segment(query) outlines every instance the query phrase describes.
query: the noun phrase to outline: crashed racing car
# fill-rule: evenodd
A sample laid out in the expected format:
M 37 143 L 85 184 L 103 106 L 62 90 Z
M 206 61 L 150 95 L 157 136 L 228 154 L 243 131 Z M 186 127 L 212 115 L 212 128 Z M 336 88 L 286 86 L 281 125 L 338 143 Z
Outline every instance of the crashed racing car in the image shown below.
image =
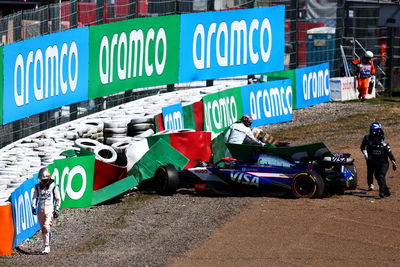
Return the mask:
M 166 195 L 174 194 L 179 188 L 194 188 L 197 192 L 207 194 L 226 195 L 257 194 L 279 190 L 288 192 L 298 198 L 320 198 L 326 193 L 343 194 L 345 190 L 355 190 L 357 185 L 357 173 L 350 154 L 344 154 L 320 153 L 320 156 L 308 157 L 298 160 L 275 153 L 253 150 L 251 156 L 244 159 L 230 158 L 223 158 L 214 164 L 203 162 L 193 168 L 178 171 L 173 165 L 160 166 L 155 172 L 153 179 L 155 189 L 159 194 Z M 246 151 L 241 148 L 242 154 Z M 321 149 L 315 151 L 321 152 Z

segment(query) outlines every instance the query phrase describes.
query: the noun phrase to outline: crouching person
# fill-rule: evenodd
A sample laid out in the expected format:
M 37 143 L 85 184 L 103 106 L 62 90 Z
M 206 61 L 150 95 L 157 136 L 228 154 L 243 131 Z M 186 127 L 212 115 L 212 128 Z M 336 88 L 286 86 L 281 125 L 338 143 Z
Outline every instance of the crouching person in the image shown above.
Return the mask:
M 250 127 L 251 127 L 253 121 L 250 115 L 243 115 L 239 122 L 232 124 L 225 134 L 225 139 L 224 137 L 225 142 L 229 143 L 238 144 L 251 144 L 264 145 L 264 143 L 254 137 L 253 133 Z
M 51 237 L 50 229 L 53 223 L 53 215 L 55 219 L 59 216 L 60 202 L 60 193 L 58 187 L 50 177 L 51 176 L 49 170 L 46 168 L 42 168 L 39 172 L 38 179 L 39 177 L 39 184 L 35 185 L 32 203 L 32 212 L 34 215 L 38 215 L 39 223 L 41 227 L 42 234 L 44 247 L 42 254 L 48 254 L 50 251 L 50 235 Z

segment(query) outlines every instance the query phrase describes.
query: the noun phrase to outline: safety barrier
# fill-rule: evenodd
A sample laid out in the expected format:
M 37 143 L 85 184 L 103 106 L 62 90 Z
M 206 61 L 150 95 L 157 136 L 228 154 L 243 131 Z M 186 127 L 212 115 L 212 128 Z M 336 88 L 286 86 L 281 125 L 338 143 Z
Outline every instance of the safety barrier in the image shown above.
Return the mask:
M 62 203 L 60 208 L 71 208 L 86 207 L 103 202 L 136 186 L 141 181 L 151 177 L 157 167 L 163 164 L 171 163 L 180 168 L 190 168 L 202 161 L 210 161 L 212 153 L 211 144 L 212 136 L 222 132 L 245 113 L 253 115 L 255 125 L 262 125 L 291 120 L 293 97 L 304 92 L 304 87 L 292 85 L 291 79 L 278 79 L 266 82 L 222 90 L 203 96 L 201 101 L 197 101 L 183 107 L 181 103 L 171 105 L 161 108 L 162 112 L 156 116 L 155 122 L 157 130 L 171 128 L 156 135 L 143 139 L 138 139 L 136 143 L 132 143 L 132 149 L 126 148 L 127 161 L 125 166 L 116 166 L 96 160 L 95 153 L 83 149 L 78 155 L 72 151 L 64 153 L 69 156 L 64 159 L 57 159 L 46 167 L 50 169 L 53 178 L 60 187 Z M 15 230 L 14 247 L 27 238 L 33 235 L 38 229 L 37 218 L 30 213 L 32 187 L 37 183 L 37 178 L 33 177 L 22 184 L 11 196 L 14 212 L 14 224 Z M 309 73 L 330 72 L 326 63 L 309 68 Z M 310 99 L 301 105 L 307 106 L 328 101 L 325 96 Z M 310 85 L 320 85 L 317 74 L 309 74 L 302 69 L 303 76 L 307 77 L 311 76 Z M 103 126 L 97 121 L 89 120 L 83 125 L 93 125 L 96 129 Z M 90 150 L 95 151 L 88 142 L 80 142 L 80 146 Z M 310 88 L 310 95 L 319 90 Z M 190 132 L 183 127 L 190 126 Z M 209 130 L 205 132 L 199 131 L 204 129 Z M 313 83 L 314 77 L 318 82 Z

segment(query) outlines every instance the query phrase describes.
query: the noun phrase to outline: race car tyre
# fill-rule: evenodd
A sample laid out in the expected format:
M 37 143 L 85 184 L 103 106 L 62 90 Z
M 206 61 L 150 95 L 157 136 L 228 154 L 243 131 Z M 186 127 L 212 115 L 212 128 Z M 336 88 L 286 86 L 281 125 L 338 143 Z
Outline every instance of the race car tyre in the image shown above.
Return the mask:
M 293 179 L 292 186 L 292 191 L 295 197 L 300 198 L 320 198 L 324 192 L 325 188 L 325 184 L 322 178 L 318 173 L 314 172 L 303 172 L 305 173 L 300 173 L 296 175 Z
M 131 124 L 136 124 L 149 123 L 154 124 L 154 118 L 150 117 L 144 117 L 142 118 L 134 118 L 130 120 Z
M 174 167 L 169 165 L 164 165 L 166 166 L 162 166 L 157 169 L 154 175 L 155 183 L 155 189 L 158 194 L 163 195 L 171 195 L 175 193 L 178 188 L 179 184 L 179 176 L 177 171 Z
M 358 182 L 357 171 L 355 165 L 351 164 L 347 165 L 345 165 L 345 169 L 346 168 L 351 172 L 353 173 L 353 179 L 348 182 L 347 187 L 348 190 L 355 190 L 357 187 Z

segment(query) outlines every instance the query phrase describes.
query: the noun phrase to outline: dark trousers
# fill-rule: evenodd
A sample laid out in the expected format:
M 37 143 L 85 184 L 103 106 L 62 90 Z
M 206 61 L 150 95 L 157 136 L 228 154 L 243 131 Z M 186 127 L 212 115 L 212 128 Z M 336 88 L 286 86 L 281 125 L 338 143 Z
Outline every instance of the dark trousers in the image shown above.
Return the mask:
M 379 186 L 379 192 L 383 194 L 388 194 L 389 190 L 386 183 L 386 174 L 388 170 L 389 164 L 388 162 L 377 162 L 368 160 L 367 163 L 367 179 L 368 185 L 373 184 L 373 177 L 375 176 Z

